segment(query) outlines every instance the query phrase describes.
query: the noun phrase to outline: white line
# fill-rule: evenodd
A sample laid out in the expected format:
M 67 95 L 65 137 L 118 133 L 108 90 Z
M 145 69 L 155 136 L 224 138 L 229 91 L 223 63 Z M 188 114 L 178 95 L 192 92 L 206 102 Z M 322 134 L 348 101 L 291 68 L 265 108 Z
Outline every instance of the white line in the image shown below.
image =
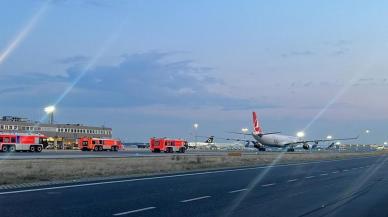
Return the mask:
M 224 170 L 208 171 L 203 172 L 189 173 L 172 175 L 168 175 L 151 177 L 139 178 L 127 179 L 111 181 L 104 181 L 96 182 L 81 184 L 68 185 L 52 187 L 39 188 L 22 190 L 11 191 L 5 192 L 0 192 L 0 195 L 16 194 L 21 193 L 34 192 L 50 190 L 59 189 L 64 189 L 81 187 L 94 186 L 110 184 L 122 183 L 131 182 L 151 180 L 182 177 L 202 175 L 213 174 L 226 173 L 230 172 L 243 171 L 261 169 L 270 168 L 285 167 L 305 165 L 312 164 L 327 163 L 352 160 L 372 158 L 374 157 L 362 157 L 358 158 L 355 158 L 336 160 L 316 161 L 300 163 L 275 165 L 269 166 L 250 167 L 246 168 L 228 169 Z
M 262 187 L 268 187 L 276 185 L 276 183 L 269 183 L 271 184 L 266 184 L 260 186 Z
M 325 173 L 324 174 L 320 174 L 320 176 L 327 176 L 329 174 Z
M 314 176 L 309 176 L 304 178 L 309 179 L 316 177 Z
M 344 169 L 343 172 L 346 172 L 350 170 Z
M 245 188 L 243 189 L 242 189 L 230 191 L 227 193 L 233 194 L 231 193 L 236 193 L 248 190 Z
M 180 202 L 185 203 L 195 201 L 204 199 L 212 197 L 210 196 L 201 196 L 203 197 L 199 197 L 185 200 L 180 201 Z
M 146 207 L 148 208 L 144 208 L 130 211 L 124 212 L 113 214 L 113 216 L 118 216 L 125 215 L 129 214 L 134 213 L 145 211 L 157 208 L 155 207 Z
M 338 171 L 333 171 L 332 173 L 334 174 L 340 172 Z
M 294 182 L 298 180 L 299 179 L 292 179 L 290 180 L 286 181 L 288 182 Z

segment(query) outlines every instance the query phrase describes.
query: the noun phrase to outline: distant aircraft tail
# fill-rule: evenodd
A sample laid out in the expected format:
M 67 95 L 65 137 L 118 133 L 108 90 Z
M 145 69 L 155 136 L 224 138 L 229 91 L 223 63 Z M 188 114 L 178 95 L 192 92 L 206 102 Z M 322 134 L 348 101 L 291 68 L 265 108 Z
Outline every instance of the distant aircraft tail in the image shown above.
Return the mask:
M 206 143 L 213 143 L 214 141 L 214 136 L 210 136 L 205 142 Z
M 263 132 L 262 127 L 261 129 L 260 123 L 257 116 L 256 112 L 251 113 L 253 114 L 253 133 L 256 134 L 262 134 Z

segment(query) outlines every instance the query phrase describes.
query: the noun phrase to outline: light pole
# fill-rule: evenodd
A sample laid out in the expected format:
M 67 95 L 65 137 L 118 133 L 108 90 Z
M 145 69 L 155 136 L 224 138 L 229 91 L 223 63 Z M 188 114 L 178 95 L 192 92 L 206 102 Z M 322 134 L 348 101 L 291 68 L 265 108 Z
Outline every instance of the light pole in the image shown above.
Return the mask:
M 198 123 L 194 123 L 193 127 L 194 127 L 195 142 L 195 146 L 197 147 L 197 130 L 199 126 L 199 124 Z
M 241 131 L 242 131 L 244 140 L 246 140 L 246 135 L 248 131 L 248 128 L 242 128 Z
M 53 124 L 54 120 L 54 113 L 56 109 L 55 106 L 48 106 L 44 108 L 44 110 L 48 116 L 49 122 L 48 120 L 49 124 Z
M 299 132 L 295 135 L 300 139 L 301 139 L 305 137 L 305 133 L 302 131 Z

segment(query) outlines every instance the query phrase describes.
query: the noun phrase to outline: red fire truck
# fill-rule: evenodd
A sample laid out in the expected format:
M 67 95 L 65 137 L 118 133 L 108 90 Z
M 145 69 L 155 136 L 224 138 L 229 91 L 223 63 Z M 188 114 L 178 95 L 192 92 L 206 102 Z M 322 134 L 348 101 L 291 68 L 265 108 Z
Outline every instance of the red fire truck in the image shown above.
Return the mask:
M 78 145 L 80 150 L 85 151 L 92 151 L 90 150 L 97 151 L 106 151 L 108 150 L 112 151 L 116 151 L 121 150 L 123 145 L 122 144 L 120 140 L 108 138 L 108 139 L 101 138 L 97 138 L 83 137 L 78 140 Z
M 47 147 L 47 137 L 41 134 L 18 133 L 17 133 L 0 133 L 0 150 L 3 152 L 27 151 L 34 152 L 41 152 L 46 145 Z
M 156 138 L 154 137 L 150 139 L 150 150 L 153 152 L 159 153 L 160 152 L 171 153 L 175 152 L 184 153 L 186 150 L 188 146 L 188 145 L 187 141 L 180 139 L 157 138 Z

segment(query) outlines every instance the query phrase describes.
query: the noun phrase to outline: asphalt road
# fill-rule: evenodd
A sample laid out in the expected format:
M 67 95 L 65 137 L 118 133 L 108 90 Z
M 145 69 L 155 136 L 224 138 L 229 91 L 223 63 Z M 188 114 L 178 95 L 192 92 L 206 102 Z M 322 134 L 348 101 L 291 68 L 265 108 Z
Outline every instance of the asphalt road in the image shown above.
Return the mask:
M 92 151 L 90 152 L 85 152 L 77 150 L 44 150 L 40 153 L 22 152 L 11 153 L 7 152 L 0 152 L 0 160 L 8 160 L 31 159 L 66 159 L 71 158 L 75 159 L 80 158 L 115 158 L 138 157 L 150 157 L 171 156 L 171 153 L 153 153 L 146 149 L 133 149 L 129 150 L 114 152 L 109 151 L 97 152 Z M 225 155 L 231 151 L 223 150 L 187 150 L 185 154 L 177 153 L 173 154 L 179 155 L 190 156 L 194 155 L 209 156 L 220 156 Z M 280 153 L 277 149 L 276 151 L 268 151 L 258 153 L 261 155 L 272 155 Z M 250 150 L 241 151 L 246 155 L 256 155 L 258 151 Z M 294 154 L 305 153 L 305 150 L 295 150 L 297 151 L 289 154 Z M 335 152 L 335 150 L 327 151 L 318 151 L 314 150 L 313 152 Z M 357 152 L 355 151 L 348 151 L 351 152 Z
M 45 150 L 39 153 L 33 152 L 17 152 L 13 153 L 5 152 L 0 152 L 0 160 L 25 159 L 56 159 L 79 158 L 115 158 L 138 157 L 150 157 L 171 156 L 171 153 L 153 153 L 146 149 L 130 149 L 132 150 L 127 150 L 115 152 L 108 151 L 98 152 L 91 151 L 89 152 L 85 152 L 77 150 Z M 193 156 L 191 155 L 212 156 L 218 156 L 225 155 L 231 151 L 217 150 L 187 150 L 184 154 L 180 153 L 173 153 L 174 155 Z M 245 150 L 247 151 L 241 151 L 245 154 L 251 155 L 255 155 L 258 153 L 255 151 Z M 268 151 L 264 152 L 260 152 L 261 155 L 272 154 L 278 154 L 278 152 Z M 301 153 L 303 151 L 296 151 L 295 154 Z
M 92 151 L 88 152 L 85 152 L 77 150 L 44 150 L 40 153 L 32 152 L 17 152 L 13 153 L 5 152 L 0 152 L 0 160 L 11 159 L 46 159 L 81 158 L 114 158 L 137 157 L 149 157 L 170 156 L 170 153 L 153 153 L 146 149 L 133 149 L 131 150 L 122 151 L 114 152 L 109 151 L 97 152 Z M 213 156 L 217 156 L 224 155 L 228 152 L 224 151 L 206 151 L 190 150 L 183 154 L 179 153 L 173 153 L 179 155 L 194 155 Z M 253 150 L 248 152 L 244 152 L 247 154 L 257 154 Z
M 388 182 L 387 157 L 370 157 L 365 158 L 284 165 L 201 172 L 108 181 L 52 186 L 33 189 L 23 189 L 0 192 L 0 204 L 1 216 L 12 217 L 22 217 L 37 216 L 41 217 L 66 216 L 91 216 L 95 217 L 104 216 L 228 216 L 388 216 Z

